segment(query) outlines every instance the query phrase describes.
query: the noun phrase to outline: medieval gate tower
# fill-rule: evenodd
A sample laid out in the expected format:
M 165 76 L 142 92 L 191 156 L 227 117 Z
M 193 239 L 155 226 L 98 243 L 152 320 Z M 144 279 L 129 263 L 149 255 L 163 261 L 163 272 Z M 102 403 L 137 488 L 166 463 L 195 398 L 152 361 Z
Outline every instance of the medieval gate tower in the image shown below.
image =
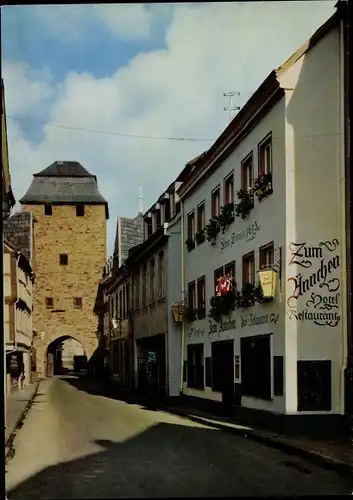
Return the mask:
M 99 194 L 96 176 L 92 175 L 79 162 L 65 161 L 56 161 L 44 170 L 36 174 L 28 191 L 20 201 L 24 211 L 31 211 L 36 219 L 34 239 L 35 255 L 35 279 L 33 319 L 33 326 L 35 330 L 34 346 L 36 350 L 37 371 L 40 376 L 49 376 L 53 375 L 53 356 L 56 349 L 65 339 L 74 338 L 81 344 L 89 359 L 98 346 L 98 320 L 93 311 L 99 284 L 106 259 L 106 222 L 109 216 L 107 201 Z

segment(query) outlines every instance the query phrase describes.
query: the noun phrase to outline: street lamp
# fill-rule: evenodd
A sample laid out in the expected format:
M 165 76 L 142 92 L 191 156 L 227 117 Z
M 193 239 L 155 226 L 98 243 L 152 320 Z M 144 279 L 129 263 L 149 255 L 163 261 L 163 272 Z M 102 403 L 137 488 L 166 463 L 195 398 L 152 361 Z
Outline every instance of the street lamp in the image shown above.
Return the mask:
M 181 324 L 183 321 L 185 311 L 185 307 L 184 303 L 180 302 L 179 303 L 175 303 L 172 307 L 172 309 L 173 319 L 176 324 Z
M 272 268 L 258 270 L 260 282 L 262 290 L 263 298 L 267 299 L 274 298 L 276 289 L 276 284 L 277 272 Z

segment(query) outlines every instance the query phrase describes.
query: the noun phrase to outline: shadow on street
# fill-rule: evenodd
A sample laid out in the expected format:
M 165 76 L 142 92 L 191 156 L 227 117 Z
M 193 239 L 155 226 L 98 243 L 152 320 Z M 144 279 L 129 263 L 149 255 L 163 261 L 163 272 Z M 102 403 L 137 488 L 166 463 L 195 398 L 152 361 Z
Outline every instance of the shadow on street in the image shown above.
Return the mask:
M 215 437 L 215 446 L 211 456 L 209 446 L 204 446 L 213 430 L 164 423 L 160 423 L 124 442 L 114 442 L 106 440 L 97 440 L 93 441 L 105 450 L 82 458 L 47 467 L 7 493 L 10 500 L 89 498 L 154 497 L 173 497 L 184 496 L 191 497 L 214 496 L 218 497 L 252 495 L 285 494 L 287 486 L 291 495 L 325 492 L 310 471 L 302 474 L 289 466 L 284 457 L 273 467 L 273 461 L 263 466 L 265 470 L 261 473 L 253 467 L 254 463 L 251 455 L 241 454 L 238 459 L 237 468 L 234 468 L 234 461 L 225 459 L 231 451 L 231 446 L 221 450 Z M 339 489 L 348 492 L 343 485 Z
M 85 375 L 73 374 L 68 376 L 61 376 L 60 379 L 71 385 L 80 391 L 84 391 L 89 394 L 100 396 L 115 400 L 122 401 L 128 404 L 142 406 L 142 409 L 151 411 L 162 410 L 164 405 L 163 402 L 157 400 L 151 401 L 144 397 L 137 395 L 128 394 L 119 388 L 116 384 L 104 379 L 93 379 Z

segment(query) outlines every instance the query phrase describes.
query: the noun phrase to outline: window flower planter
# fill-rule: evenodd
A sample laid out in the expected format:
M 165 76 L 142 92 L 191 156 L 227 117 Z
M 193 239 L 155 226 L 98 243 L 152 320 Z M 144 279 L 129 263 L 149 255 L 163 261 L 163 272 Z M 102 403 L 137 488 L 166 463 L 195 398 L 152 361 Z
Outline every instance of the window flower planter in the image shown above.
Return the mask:
M 248 307 L 253 306 L 255 302 L 262 303 L 263 299 L 262 289 L 260 284 L 255 286 L 250 283 L 246 283 L 242 290 L 239 294 L 237 304 L 238 308 L 244 309 Z
M 240 190 L 237 192 L 237 196 L 239 200 L 239 201 L 235 206 L 235 215 L 236 217 L 240 217 L 244 220 L 245 220 L 254 206 L 253 191 L 251 190 Z
M 237 292 L 231 291 L 223 295 L 216 295 L 210 298 L 210 304 L 211 308 L 208 316 L 213 319 L 217 322 L 219 322 L 222 316 L 228 314 L 235 309 L 237 301 Z
M 206 238 L 205 231 L 202 229 L 195 234 L 195 240 L 198 245 L 202 244 L 205 240 Z
M 260 201 L 269 195 L 273 192 L 272 185 L 272 173 L 268 173 L 260 176 L 255 179 L 254 184 L 254 189 L 253 187 L 254 192 L 258 199 Z
M 234 205 L 233 203 L 229 203 L 229 204 L 222 206 L 220 210 L 220 214 L 217 218 L 220 228 L 222 231 L 224 234 L 226 227 L 233 223 L 235 219 L 234 214 Z
M 213 247 L 215 245 L 217 236 L 220 231 L 220 226 L 217 219 L 210 219 L 209 224 L 205 226 L 205 229 L 204 229 L 207 241 L 209 241 Z
M 189 236 L 185 242 L 185 246 L 186 244 L 187 249 L 189 252 L 193 250 L 195 247 L 195 242 L 193 238 L 190 237 Z

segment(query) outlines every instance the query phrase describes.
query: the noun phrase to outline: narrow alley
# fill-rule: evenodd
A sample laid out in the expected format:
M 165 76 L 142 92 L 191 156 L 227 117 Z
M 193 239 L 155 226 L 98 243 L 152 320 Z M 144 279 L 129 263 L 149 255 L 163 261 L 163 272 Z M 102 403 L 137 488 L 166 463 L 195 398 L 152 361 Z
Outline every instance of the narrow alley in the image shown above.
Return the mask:
M 68 376 L 42 381 L 31 408 L 14 441 L 15 454 L 7 464 L 6 483 L 8 500 L 27 499 L 141 497 L 173 497 L 289 495 L 326 495 L 350 493 L 350 485 L 346 478 L 305 461 L 243 438 L 230 435 L 183 418 L 160 411 L 153 411 L 136 404 L 131 404 L 97 394 L 97 388 L 77 377 Z

